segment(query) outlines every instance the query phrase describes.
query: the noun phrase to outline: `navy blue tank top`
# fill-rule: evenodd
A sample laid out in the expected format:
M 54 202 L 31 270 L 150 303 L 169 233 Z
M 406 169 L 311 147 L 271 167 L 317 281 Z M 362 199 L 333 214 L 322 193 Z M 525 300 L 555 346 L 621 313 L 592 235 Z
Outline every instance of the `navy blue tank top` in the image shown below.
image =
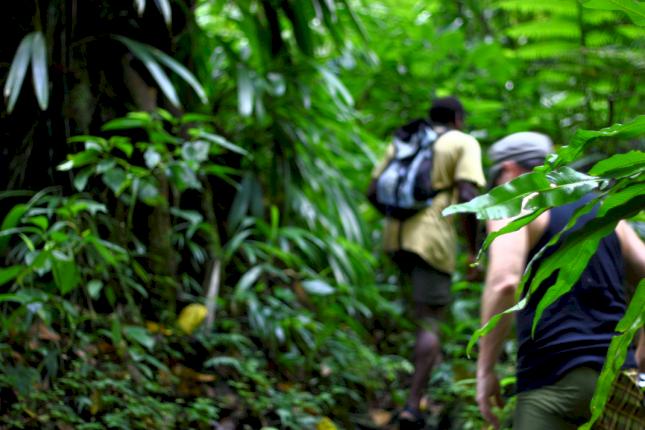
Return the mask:
M 536 328 L 535 336 L 531 338 L 531 330 L 537 304 L 547 288 L 555 283 L 556 276 L 547 279 L 530 299 L 526 307 L 517 313 L 518 356 L 517 371 L 517 391 L 521 392 L 553 384 L 569 371 L 584 365 L 601 371 L 611 339 L 615 334 L 615 326 L 627 310 L 624 289 L 624 264 L 618 237 L 613 233 L 601 240 L 600 245 L 571 291 L 563 296 L 545 310 Z M 530 252 L 528 261 L 555 235 L 564 228 L 576 209 L 592 199 L 594 195 L 589 195 L 575 203 L 551 209 L 549 225 L 540 241 Z M 580 229 L 595 216 L 595 209 L 580 218 L 573 230 Z M 629 350 L 624 367 L 636 368 L 633 350 Z M 541 262 L 555 251 L 553 246 L 534 264 L 533 275 Z

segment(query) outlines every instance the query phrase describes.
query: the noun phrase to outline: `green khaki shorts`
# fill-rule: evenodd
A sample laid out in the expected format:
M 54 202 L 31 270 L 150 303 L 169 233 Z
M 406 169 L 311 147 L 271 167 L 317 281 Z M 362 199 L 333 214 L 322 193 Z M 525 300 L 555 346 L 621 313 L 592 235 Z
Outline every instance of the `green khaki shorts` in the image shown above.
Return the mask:
M 436 269 L 416 254 L 408 251 L 398 251 L 392 257 L 393 261 L 397 264 L 405 278 L 409 279 L 412 289 L 412 300 L 414 304 L 423 304 L 432 307 L 442 307 L 450 304 L 452 300 L 451 283 L 451 275 L 440 271 Z
M 579 367 L 570 371 L 554 384 L 533 390 L 518 393 L 513 428 L 515 430 L 575 430 L 581 425 L 588 421 L 590 417 L 590 406 L 599 372 L 587 367 Z

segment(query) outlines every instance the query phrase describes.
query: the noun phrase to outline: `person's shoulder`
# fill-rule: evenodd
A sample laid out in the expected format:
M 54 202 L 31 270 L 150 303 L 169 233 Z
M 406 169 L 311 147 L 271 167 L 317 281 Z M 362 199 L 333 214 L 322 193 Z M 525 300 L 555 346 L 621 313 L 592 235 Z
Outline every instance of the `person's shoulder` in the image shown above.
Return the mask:
M 437 143 L 444 144 L 456 147 L 465 146 L 479 146 L 478 141 L 472 136 L 462 131 L 453 129 L 446 132 L 439 137 Z

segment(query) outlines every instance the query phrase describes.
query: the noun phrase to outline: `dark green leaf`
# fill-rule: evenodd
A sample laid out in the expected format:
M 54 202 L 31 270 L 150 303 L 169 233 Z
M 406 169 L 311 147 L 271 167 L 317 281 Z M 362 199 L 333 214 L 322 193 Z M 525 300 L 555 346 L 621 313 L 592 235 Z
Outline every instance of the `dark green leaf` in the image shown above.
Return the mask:
M 22 218 L 27 212 L 29 210 L 29 206 L 22 204 L 18 204 L 13 207 L 5 217 L 1 226 L 0 231 L 6 231 L 15 228 L 20 222 Z M 10 238 L 9 234 L 5 236 L 0 236 L 0 253 L 4 250 L 8 244 Z
M 19 265 L 15 265 L 7 267 L 3 268 L 0 268 L 0 286 L 1 286 L 11 281 L 17 277 L 26 267 Z
M 638 151 L 631 151 L 624 154 L 617 154 L 607 159 L 602 160 L 595 164 L 589 172 L 591 175 L 600 176 L 608 176 L 613 178 L 631 175 L 645 170 L 645 153 Z
M 313 33 L 310 27 L 310 22 L 313 17 L 309 14 L 310 10 L 311 4 L 306 2 L 299 2 L 292 0 L 287 0 L 281 4 L 292 26 L 297 45 L 304 54 L 308 56 L 313 56 Z
M 128 340 L 135 342 L 143 346 L 150 351 L 152 351 L 155 344 L 155 340 L 144 327 L 134 326 L 125 326 L 123 329 L 123 333 Z
M 542 262 L 531 285 L 531 290 L 534 291 L 552 274 L 557 270 L 557 278 L 555 283 L 547 289 L 543 297 L 538 304 L 533 322 L 532 333 L 534 333 L 538 323 L 545 309 L 570 290 L 576 283 L 596 250 L 601 239 L 612 233 L 620 220 L 628 218 L 639 212 L 642 208 L 642 199 L 638 197 L 624 203 L 618 198 L 609 203 L 606 199 L 599 210 L 596 218 L 588 222 L 585 227 L 575 231 L 568 236 L 555 252 Z M 620 204 L 613 207 L 612 204 Z
M 74 175 L 73 184 L 77 191 L 82 192 L 85 188 L 87 184 L 89 177 L 93 174 L 93 169 L 90 167 L 83 169 Z
M 462 212 L 473 212 L 477 214 L 478 219 L 500 219 L 518 216 L 523 208 L 523 204 L 526 198 L 536 193 L 526 204 L 526 209 L 535 210 L 541 206 L 552 207 L 575 201 L 598 186 L 599 179 L 585 175 L 567 167 L 563 167 L 555 171 L 546 173 L 542 171 L 536 171 L 522 175 L 512 181 L 494 188 L 487 194 L 478 197 L 467 203 L 450 206 L 443 211 L 444 216 Z
M 551 167 L 556 168 L 563 165 L 571 163 L 574 159 L 578 157 L 587 144 L 599 137 L 610 137 L 628 139 L 641 136 L 645 133 L 645 115 L 642 115 L 625 124 L 615 124 L 609 127 L 599 130 L 578 130 L 569 145 L 563 147 L 558 151 L 557 156 L 550 160 Z
M 35 225 L 44 231 L 48 229 L 49 223 L 48 218 L 45 216 L 35 216 L 27 219 L 26 222 Z
M 118 167 L 105 173 L 102 177 L 103 182 L 116 194 L 118 195 L 121 193 L 127 178 L 126 172 L 122 168 Z
M 178 187 L 179 190 L 183 191 L 189 188 L 196 189 L 201 189 L 201 184 L 196 175 L 195 171 L 190 168 L 185 162 L 170 164 L 169 169 L 170 173 L 169 178 L 174 185 Z
M 116 140 L 113 140 L 114 146 L 120 150 L 129 158 L 132 156 L 133 150 L 133 145 L 127 141 L 120 139 Z
M 508 233 L 518 230 L 536 219 L 542 214 L 549 209 L 545 207 L 535 211 L 522 216 L 514 220 L 502 228 L 496 231 L 489 234 L 486 238 L 479 253 L 478 258 L 479 259 L 482 253 L 488 248 L 495 238 Z
M 51 260 L 53 274 L 55 283 L 62 295 L 64 295 L 75 289 L 80 284 L 80 277 L 76 263 L 71 257 L 58 253 L 53 253 Z
M 146 128 L 149 124 L 149 122 L 144 120 L 130 117 L 126 117 L 124 118 L 119 118 L 109 121 L 101 127 L 101 131 L 111 131 L 124 130 L 136 128 Z
M 484 336 L 491 332 L 498 324 L 500 319 L 504 316 L 515 312 L 522 309 L 526 306 L 527 300 L 528 299 L 524 298 L 515 305 L 501 313 L 495 315 L 483 326 L 474 332 L 468 343 L 467 350 L 467 355 L 470 356 L 473 348 L 479 339 Z

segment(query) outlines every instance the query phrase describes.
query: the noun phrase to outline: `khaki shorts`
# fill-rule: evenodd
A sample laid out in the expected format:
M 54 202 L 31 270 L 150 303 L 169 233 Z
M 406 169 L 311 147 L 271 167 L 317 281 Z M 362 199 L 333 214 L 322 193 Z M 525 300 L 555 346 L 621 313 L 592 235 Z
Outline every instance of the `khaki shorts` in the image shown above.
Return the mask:
M 451 275 L 440 271 L 436 269 L 416 254 L 408 251 L 398 251 L 391 256 L 393 260 L 397 265 L 406 279 L 409 280 L 412 290 L 412 300 L 414 304 L 423 304 L 432 307 L 441 307 L 449 305 L 452 301 L 451 283 Z
M 588 421 L 591 415 L 590 404 L 599 374 L 597 370 L 586 367 L 578 367 L 568 372 L 554 384 L 518 394 L 513 430 L 577 430 L 580 425 Z M 600 418 L 593 427 L 594 430 L 645 430 L 645 408 L 643 394 L 636 381 L 637 370 L 623 370 L 618 376 L 612 387 L 608 401 Z

